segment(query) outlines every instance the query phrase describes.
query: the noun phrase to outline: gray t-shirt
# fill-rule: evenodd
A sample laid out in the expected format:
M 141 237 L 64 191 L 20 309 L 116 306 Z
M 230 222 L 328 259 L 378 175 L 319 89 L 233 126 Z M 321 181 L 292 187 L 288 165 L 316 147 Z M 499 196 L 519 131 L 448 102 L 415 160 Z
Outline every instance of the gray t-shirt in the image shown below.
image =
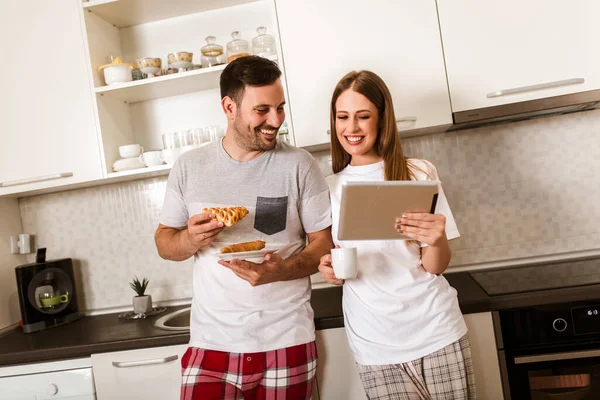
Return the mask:
M 190 345 L 201 348 L 234 352 L 251 352 L 268 351 L 314 341 L 313 313 L 310 305 L 310 281 L 308 277 L 291 281 L 277 282 L 254 287 L 227 268 L 217 263 L 219 250 L 224 245 L 255 240 L 264 240 L 268 245 L 284 247 L 280 254 L 285 258 L 300 252 L 305 246 L 306 234 L 319 231 L 331 226 L 331 211 L 328 188 L 315 159 L 304 150 L 279 142 L 275 148 L 248 162 L 234 161 L 223 149 L 221 140 L 181 155 L 171 170 L 160 220 L 161 224 L 173 227 L 185 227 L 190 216 L 203 212 L 204 207 L 222 207 L 245 206 L 250 213 L 233 227 L 224 229 L 209 248 L 196 254 L 194 270 L 194 295 L 192 310 Z

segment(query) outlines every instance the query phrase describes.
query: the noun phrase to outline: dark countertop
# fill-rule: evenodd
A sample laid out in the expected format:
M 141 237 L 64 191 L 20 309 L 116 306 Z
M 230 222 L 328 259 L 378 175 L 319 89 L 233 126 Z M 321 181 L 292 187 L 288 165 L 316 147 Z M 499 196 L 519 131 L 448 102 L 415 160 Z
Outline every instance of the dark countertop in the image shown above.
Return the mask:
M 89 356 L 95 353 L 122 351 L 148 347 L 168 346 L 189 343 L 189 332 L 166 331 L 154 327 L 154 322 L 166 314 L 188 306 L 170 307 L 163 313 L 140 320 L 123 320 L 118 318 L 118 313 L 84 317 L 74 322 L 40 332 L 26 334 L 19 328 L 0 337 L 0 366 Z M 315 324 L 318 330 L 343 326 L 341 298 L 341 287 L 314 290 L 311 300 L 315 314 Z
M 184 333 L 162 330 L 154 327 L 154 322 L 164 314 L 189 306 L 169 307 L 164 313 L 141 320 L 118 320 L 118 313 L 86 317 L 72 323 L 32 334 L 24 334 L 19 328 L 0 337 L 0 366 L 89 356 L 96 353 L 120 351 L 151 347 L 185 344 L 189 342 L 189 333 Z M 488 296 L 467 271 L 458 273 L 448 273 L 444 275 L 452 287 L 457 290 L 460 308 L 463 314 L 493 311 L 511 308 L 572 301 L 597 300 L 600 296 L 600 285 L 593 285 L 498 296 Z M 342 308 L 342 287 L 337 287 L 313 290 L 311 301 L 315 314 L 315 325 L 318 330 L 344 327 Z
M 119 313 L 82 317 L 81 319 L 68 324 L 29 334 L 25 334 L 21 329 L 17 329 L 0 337 L 0 366 L 21 363 L 47 361 L 80 357 L 87 357 L 94 353 L 120 351 L 146 347 L 164 346 L 187 343 L 189 339 L 189 333 L 163 330 L 154 327 L 154 321 L 168 313 L 184 307 L 170 307 L 163 313 L 140 320 L 123 320 L 118 318 Z

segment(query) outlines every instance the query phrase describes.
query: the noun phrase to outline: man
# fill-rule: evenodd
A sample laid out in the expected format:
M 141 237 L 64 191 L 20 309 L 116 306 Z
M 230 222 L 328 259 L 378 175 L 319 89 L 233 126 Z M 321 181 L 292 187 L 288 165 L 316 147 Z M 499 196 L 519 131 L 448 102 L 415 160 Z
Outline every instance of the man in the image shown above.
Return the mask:
M 192 306 L 190 347 L 182 359 L 183 376 L 181 399 L 310 399 L 316 368 L 316 351 L 313 316 L 310 300 L 310 274 L 316 273 L 320 257 L 332 249 L 330 206 L 328 188 L 313 157 L 305 151 L 277 141 L 277 132 L 285 117 L 284 108 L 285 101 L 280 71 L 275 63 L 260 57 L 248 56 L 233 61 L 224 70 L 220 79 L 222 107 L 229 122 L 224 139 L 181 155 L 170 172 L 164 204 L 155 238 L 159 254 L 169 260 L 184 260 L 195 255 L 193 279 L 194 295 Z M 280 252 L 265 255 L 262 264 L 237 259 L 226 263 L 218 258 L 219 249 L 226 245 L 263 239 L 269 245 L 282 248 Z M 204 208 L 245 206 L 250 213 L 230 228 L 213 220 L 214 215 L 201 212 Z

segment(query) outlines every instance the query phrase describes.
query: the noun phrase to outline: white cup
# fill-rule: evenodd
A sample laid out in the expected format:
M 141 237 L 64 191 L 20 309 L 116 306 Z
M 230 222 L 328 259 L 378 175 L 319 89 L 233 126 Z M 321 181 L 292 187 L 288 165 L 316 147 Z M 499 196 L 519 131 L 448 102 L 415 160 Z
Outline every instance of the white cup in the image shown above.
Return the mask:
M 168 164 L 173 164 L 181 153 L 182 153 L 182 149 L 180 148 L 169 148 L 171 149 L 166 149 L 162 150 L 163 157 L 164 161 Z
M 131 144 L 129 145 L 119 146 L 119 153 L 122 158 L 131 158 L 138 157 L 144 152 L 144 148 L 138 144 Z
M 139 161 L 149 167 L 162 165 L 164 162 L 163 154 L 162 151 L 148 151 L 146 152 L 145 152 L 139 156 Z
M 341 279 L 349 279 L 357 277 L 358 267 L 358 257 L 356 248 L 337 248 L 331 250 L 332 264 L 336 278 Z

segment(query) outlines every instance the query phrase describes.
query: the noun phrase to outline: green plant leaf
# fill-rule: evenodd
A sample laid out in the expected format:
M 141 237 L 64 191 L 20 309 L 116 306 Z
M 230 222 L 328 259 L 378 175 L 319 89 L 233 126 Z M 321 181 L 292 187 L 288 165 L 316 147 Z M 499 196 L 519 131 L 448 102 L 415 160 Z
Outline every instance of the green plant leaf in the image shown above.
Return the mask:
M 148 285 L 149 284 L 149 280 L 145 278 L 140 282 L 136 275 L 130 284 L 130 286 L 134 291 L 138 297 L 144 296 Z

